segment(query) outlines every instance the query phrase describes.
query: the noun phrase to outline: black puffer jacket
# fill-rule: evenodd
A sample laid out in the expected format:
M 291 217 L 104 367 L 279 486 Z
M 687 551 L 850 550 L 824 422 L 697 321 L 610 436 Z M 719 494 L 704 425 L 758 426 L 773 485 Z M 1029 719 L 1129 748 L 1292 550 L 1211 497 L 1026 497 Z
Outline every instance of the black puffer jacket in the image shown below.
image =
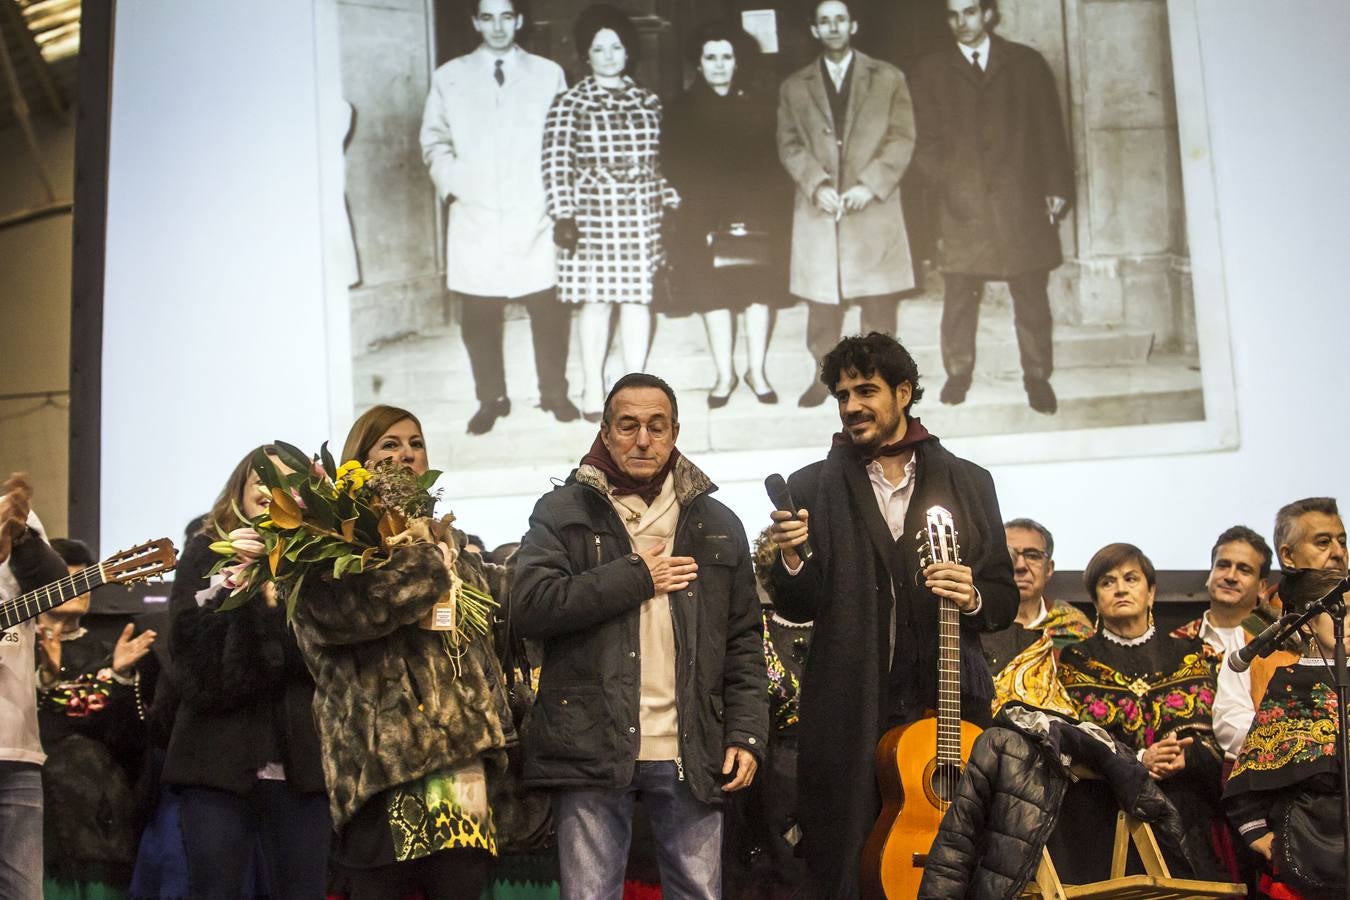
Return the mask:
M 1122 747 L 1108 744 L 1104 731 L 1096 738 L 1069 718 L 1009 703 L 996 720 L 996 725 L 982 733 L 975 742 L 955 800 L 945 815 L 929 854 L 919 892 L 919 900 L 1010 900 L 1018 895 L 1035 874 L 1041 860 L 1041 852 L 1056 825 L 1061 803 L 1070 780 L 1063 756 L 1092 769 L 1106 779 L 1120 807 L 1141 820 L 1151 823 L 1160 842 L 1166 847 L 1179 847 L 1182 841 L 1181 823 L 1176 811 L 1141 764 Z M 1040 724 L 1035 729 L 1021 727 L 1034 719 Z
M 520 635 L 543 643 L 544 658 L 536 704 L 524 737 L 526 784 L 540 787 L 620 787 L 631 780 L 639 742 L 640 664 L 639 614 L 641 605 L 654 594 L 651 576 L 607 498 L 605 476 L 592 466 L 581 466 L 563 486 L 540 498 L 514 562 L 512 623 Z M 741 746 L 762 760 L 769 729 L 761 618 L 748 545 L 742 524 L 728 508 L 708 495 L 715 487 L 692 463 L 681 457 L 673 470 L 680 512 L 671 554 L 696 558 L 699 576 L 686 589 L 670 596 L 676 647 L 676 699 L 682 767 L 694 796 L 705 803 L 718 803 L 724 797 L 717 780 L 726 746 Z

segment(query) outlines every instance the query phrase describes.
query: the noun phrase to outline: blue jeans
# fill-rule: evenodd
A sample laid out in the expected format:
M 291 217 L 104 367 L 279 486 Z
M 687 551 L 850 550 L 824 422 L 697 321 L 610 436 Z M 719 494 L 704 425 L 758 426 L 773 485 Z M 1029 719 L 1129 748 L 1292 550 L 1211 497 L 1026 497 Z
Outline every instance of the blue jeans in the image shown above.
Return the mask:
M 259 844 L 267 872 L 257 874 L 256 886 L 273 898 L 322 898 L 325 894 L 331 827 L 327 797 L 322 794 L 304 794 L 294 791 L 287 782 L 258 779 L 247 797 L 226 791 L 203 788 L 181 788 L 181 819 L 191 895 L 198 900 L 238 900 L 247 886 Z
M 674 761 L 637 762 L 631 783 L 619 789 L 562 790 L 554 798 L 563 900 L 618 900 L 622 896 L 635 798 L 640 794 L 649 814 L 661 875 L 662 895 L 669 900 L 716 900 L 721 897 L 722 811 L 697 800 L 678 775 Z
M 43 900 L 43 798 L 40 767 L 33 763 L 0 761 L 0 896 L 8 900 Z

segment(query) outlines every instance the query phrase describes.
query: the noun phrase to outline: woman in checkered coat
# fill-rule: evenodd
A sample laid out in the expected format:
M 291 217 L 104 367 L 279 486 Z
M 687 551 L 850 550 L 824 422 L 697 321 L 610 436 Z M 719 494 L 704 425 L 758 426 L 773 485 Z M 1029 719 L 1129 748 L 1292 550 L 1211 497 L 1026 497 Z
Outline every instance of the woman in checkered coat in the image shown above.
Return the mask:
M 625 14 L 610 6 L 591 6 L 578 17 L 575 36 L 592 73 L 556 99 L 546 120 L 542 164 L 549 212 L 555 222 L 554 241 L 562 249 L 558 261 L 558 295 L 563 302 L 582 304 L 579 320 L 584 385 L 583 412 L 588 421 L 600 421 L 604 390 L 603 377 L 611 304 L 620 304 L 620 329 L 625 372 L 643 371 L 650 338 L 653 277 L 665 258 L 661 240 L 662 210 L 677 205 L 678 196 L 662 176 L 659 160 L 661 105 L 656 95 L 640 87 L 624 73 L 636 47 L 636 31 Z

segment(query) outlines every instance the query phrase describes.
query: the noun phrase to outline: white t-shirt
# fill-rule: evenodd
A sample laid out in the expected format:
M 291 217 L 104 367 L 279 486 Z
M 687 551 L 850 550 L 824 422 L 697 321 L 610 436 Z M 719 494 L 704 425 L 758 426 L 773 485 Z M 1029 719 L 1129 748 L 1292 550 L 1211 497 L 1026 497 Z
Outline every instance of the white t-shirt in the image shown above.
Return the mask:
M 31 619 L 0 634 L 0 760 L 26 762 L 41 765 L 45 760 L 38 732 L 36 704 L 35 653 L 35 624 Z M 0 601 L 8 601 L 19 595 L 18 583 L 7 560 L 0 567 Z M 46 539 L 45 533 L 36 515 L 31 513 L 27 523 Z

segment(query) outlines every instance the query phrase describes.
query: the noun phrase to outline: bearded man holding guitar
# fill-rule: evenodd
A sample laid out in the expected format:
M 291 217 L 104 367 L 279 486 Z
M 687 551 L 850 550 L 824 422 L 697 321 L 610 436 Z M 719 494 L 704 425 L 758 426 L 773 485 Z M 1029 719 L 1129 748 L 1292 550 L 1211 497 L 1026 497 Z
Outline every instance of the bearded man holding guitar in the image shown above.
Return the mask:
M 820 380 L 836 399 L 843 430 L 835 436 L 827 458 L 793 474 L 787 482 L 797 513 L 776 510 L 771 534 L 780 552 L 773 574 L 777 612 L 790 620 L 815 621 L 815 637 L 804 670 L 799 739 L 799 815 L 811 897 L 851 899 L 879 891 L 880 878 L 862 871 L 863 848 L 882 808 L 874 761 L 879 739 L 891 727 L 916 721 L 938 708 L 939 606 L 949 600 L 959 613 L 961 719 L 987 725 L 993 688 L 977 633 L 1007 628 L 1015 615 L 1018 599 L 993 480 L 985 470 L 948 452 L 909 410 L 923 395 L 914 358 L 894 338 L 877 332 L 843 340 L 823 360 Z M 944 506 L 960 536 L 960 561 L 922 562 L 929 535 L 926 510 Z M 814 553 L 797 552 L 808 539 Z M 905 797 L 905 803 L 925 802 L 923 797 Z

